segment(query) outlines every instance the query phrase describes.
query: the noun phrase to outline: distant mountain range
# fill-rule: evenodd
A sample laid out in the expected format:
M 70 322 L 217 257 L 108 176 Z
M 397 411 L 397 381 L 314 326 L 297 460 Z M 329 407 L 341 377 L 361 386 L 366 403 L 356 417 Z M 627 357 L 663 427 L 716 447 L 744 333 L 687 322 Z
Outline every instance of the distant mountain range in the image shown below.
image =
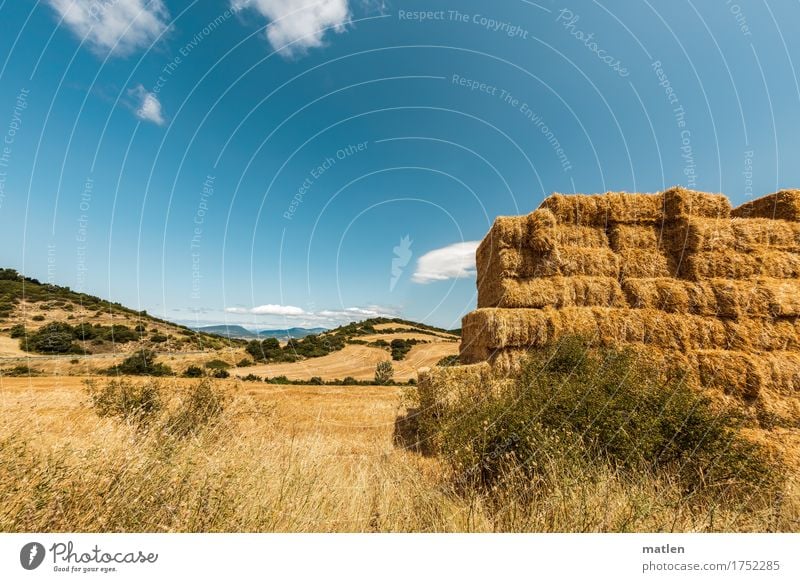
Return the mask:
M 222 336 L 224 337 L 242 339 L 275 338 L 281 340 L 296 339 L 300 339 L 310 335 L 316 335 L 329 330 L 321 327 L 313 328 L 266 329 L 262 330 L 249 330 L 239 325 L 214 325 L 194 328 L 198 331 Z

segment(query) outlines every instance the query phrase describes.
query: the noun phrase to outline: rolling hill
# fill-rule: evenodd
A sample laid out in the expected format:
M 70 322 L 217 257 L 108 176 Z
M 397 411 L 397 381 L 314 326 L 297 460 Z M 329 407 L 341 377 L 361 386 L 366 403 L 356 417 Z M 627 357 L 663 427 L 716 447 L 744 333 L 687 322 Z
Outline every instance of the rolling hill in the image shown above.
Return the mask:
M 216 325 L 197 327 L 191 328 L 198 331 L 235 339 L 275 338 L 280 340 L 299 339 L 312 335 L 316 335 L 328 331 L 328 328 L 317 327 L 315 328 L 306 328 L 296 327 L 285 329 L 273 329 L 251 330 L 239 325 Z
M 285 378 L 297 382 L 307 381 L 372 380 L 378 362 L 393 361 L 395 380 L 402 381 L 414 380 L 418 369 L 435 365 L 441 358 L 458 356 L 459 337 L 448 330 L 404 319 L 374 318 L 347 324 L 334 329 L 316 328 L 267 329 L 252 331 L 237 325 L 217 325 L 195 329 L 159 318 L 98 297 L 24 277 L 12 269 L 0 269 L 0 375 L 32 375 L 65 376 L 104 374 L 134 352 L 149 349 L 176 374 L 184 374 L 192 367 L 210 372 L 209 362 L 228 367 L 233 377 L 268 380 Z

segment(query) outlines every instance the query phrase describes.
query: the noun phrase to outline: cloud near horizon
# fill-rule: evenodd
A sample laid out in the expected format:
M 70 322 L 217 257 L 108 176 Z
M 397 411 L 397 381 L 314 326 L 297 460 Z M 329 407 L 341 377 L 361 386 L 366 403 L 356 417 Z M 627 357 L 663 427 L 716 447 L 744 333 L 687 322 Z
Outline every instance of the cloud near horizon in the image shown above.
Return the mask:
M 148 48 L 169 26 L 170 15 L 162 0 L 45 0 L 57 12 L 63 24 L 73 32 L 80 40 L 85 41 L 98 53 L 126 56 L 140 49 Z
M 127 92 L 131 97 L 135 98 L 137 102 L 135 106 L 135 115 L 141 120 L 151 122 L 162 126 L 165 122 L 162 111 L 162 105 L 154 93 L 149 92 L 140 84 Z
M 272 47 L 286 58 L 303 54 L 310 49 L 323 46 L 323 39 L 327 29 L 332 27 L 335 32 L 342 33 L 350 19 L 350 10 L 347 0 L 231 0 L 231 8 L 237 12 L 251 8 L 257 11 L 270 22 L 266 30 L 267 39 Z
M 418 259 L 416 269 L 412 277 L 413 282 L 421 284 L 427 284 L 432 282 L 453 279 L 473 277 L 476 273 L 476 263 L 475 254 L 480 241 L 464 241 L 433 250 L 423 255 Z
M 249 309 L 240 307 L 233 307 L 225 308 L 225 311 L 229 313 L 242 314 L 265 315 L 290 316 L 302 316 L 307 313 L 302 308 L 289 305 L 267 304 L 265 305 L 257 306 Z
M 400 313 L 394 308 L 382 306 L 353 307 L 337 310 L 328 309 L 317 311 L 307 311 L 297 306 L 273 304 L 266 304 L 250 308 L 240 307 L 227 307 L 224 311 L 230 314 L 282 317 L 297 320 L 301 320 L 306 323 L 321 323 L 340 324 L 375 317 L 397 317 Z

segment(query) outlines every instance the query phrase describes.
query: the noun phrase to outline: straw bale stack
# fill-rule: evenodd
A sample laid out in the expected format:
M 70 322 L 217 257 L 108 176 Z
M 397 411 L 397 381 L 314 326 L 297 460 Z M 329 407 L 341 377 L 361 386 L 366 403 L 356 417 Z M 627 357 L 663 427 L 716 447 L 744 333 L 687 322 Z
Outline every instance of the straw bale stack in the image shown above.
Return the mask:
M 495 370 L 512 371 L 528 350 L 543 347 L 567 335 L 579 334 L 606 346 L 631 346 L 644 357 L 684 367 L 691 382 L 749 402 L 768 394 L 800 398 L 800 190 L 781 191 L 733 209 L 725 196 L 674 188 L 658 194 L 551 195 L 537 210 L 523 217 L 499 217 L 477 250 L 478 309 L 463 318 L 461 357 L 464 363 L 491 361 Z M 785 408 L 800 411 L 800 404 Z
M 747 203 L 737 208 L 731 215 L 735 217 L 748 218 L 755 218 L 778 219 L 797 222 L 800 221 L 800 190 L 783 190 Z

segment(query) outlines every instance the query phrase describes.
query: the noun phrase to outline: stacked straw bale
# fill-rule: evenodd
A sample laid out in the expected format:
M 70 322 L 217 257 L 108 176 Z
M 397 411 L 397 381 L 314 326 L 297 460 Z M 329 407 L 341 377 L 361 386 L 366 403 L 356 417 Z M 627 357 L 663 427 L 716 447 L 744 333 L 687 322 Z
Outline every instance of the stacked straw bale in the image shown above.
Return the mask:
M 800 396 L 800 190 L 782 191 L 732 209 L 726 196 L 674 188 L 659 194 L 552 195 L 527 216 L 498 218 L 477 250 L 478 309 L 464 317 L 461 354 L 462 363 L 492 362 L 495 370 L 512 371 L 524 353 L 576 333 L 604 345 L 631 347 L 666 364 L 681 364 L 695 383 L 751 402 L 766 393 Z

